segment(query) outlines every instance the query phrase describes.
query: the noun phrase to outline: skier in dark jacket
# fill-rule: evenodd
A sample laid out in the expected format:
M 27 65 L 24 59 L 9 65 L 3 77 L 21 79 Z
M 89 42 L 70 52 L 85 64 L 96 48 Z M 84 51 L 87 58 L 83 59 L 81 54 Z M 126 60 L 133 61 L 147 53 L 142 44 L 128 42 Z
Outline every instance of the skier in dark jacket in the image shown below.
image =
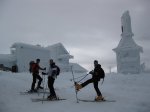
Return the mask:
M 51 67 L 51 72 L 49 71 L 50 72 L 48 76 L 48 85 L 50 92 L 50 96 L 49 94 L 48 99 L 57 99 L 56 94 L 54 88 L 54 83 L 57 76 L 56 73 L 57 75 L 57 68 L 54 62 L 50 65 Z
M 54 83 L 56 78 L 58 74 L 57 75 L 58 71 L 58 66 L 54 64 L 56 63 L 51 59 L 49 61 L 49 68 L 48 73 L 44 73 L 42 72 L 43 75 L 48 75 L 48 85 L 50 92 L 50 96 L 49 94 L 48 99 L 53 100 L 57 99 L 57 98 L 54 88 Z
M 36 63 L 32 63 L 32 65 L 30 69 L 30 72 L 32 72 L 33 79 L 31 87 L 31 90 L 29 91 L 33 92 L 37 92 L 37 91 L 39 88 L 42 89 L 44 88 L 40 86 L 42 81 L 43 80 L 39 74 L 39 70 L 46 70 L 46 68 L 42 68 L 39 66 L 40 60 L 41 59 L 36 59 Z M 35 88 L 36 79 L 40 80 L 39 81 L 36 89 Z
M 83 83 L 81 84 L 76 84 L 75 86 L 77 91 L 78 90 L 79 90 L 84 87 L 90 83 L 93 83 L 95 90 L 97 94 L 97 97 L 95 99 L 96 101 L 103 100 L 104 100 L 104 99 L 98 87 L 98 84 L 100 80 L 101 76 L 100 77 L 101 71 L 101 65 L 97 63 L 99 62 L 96 60 L 94 62 L 94 71 L 93 69 L 90 73 L 89 71 L 89 74 L 92 74 L 92 78 L 90 79 L 89 79 Z

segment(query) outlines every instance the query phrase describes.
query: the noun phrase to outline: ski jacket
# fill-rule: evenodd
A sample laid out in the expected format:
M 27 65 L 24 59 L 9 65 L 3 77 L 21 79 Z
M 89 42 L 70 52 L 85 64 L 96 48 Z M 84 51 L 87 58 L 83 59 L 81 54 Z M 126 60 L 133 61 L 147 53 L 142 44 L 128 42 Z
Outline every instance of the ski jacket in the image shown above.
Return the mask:
M 33 72 L 35 74 L 39 74 L 39 70 L 46 70 L 46 68 L 41 68 L 38 63 L 33 64 L 33 68 L 32 66 Z
M 33 73 L 37 73 L 38 75 L 40 67 L 39 64 L 35 63 L 35 65 L 34 63 L 32 69 L 33 67 Z
M 94 69 L 94 71 L 92 75 L 93 77 L 92 78 L 96 81 L 100 81 L 101 75 L 100 77 L 101 71 L 101 65 L 99 63 Z
M 55 80 L 57 77 L 57 67 L 55 65 L 53 68 L 52 66 L 52 70 L 51 77 L 53 77 Z
M 57 71 L 58 73 L 57 69 L 58 70 L 56 65 L 55 64 L 51 64 L 49 68 L 49 70 L 47 74 L 48 74 L 48 77 L 53 77 L 55 80 L 57 77 Z

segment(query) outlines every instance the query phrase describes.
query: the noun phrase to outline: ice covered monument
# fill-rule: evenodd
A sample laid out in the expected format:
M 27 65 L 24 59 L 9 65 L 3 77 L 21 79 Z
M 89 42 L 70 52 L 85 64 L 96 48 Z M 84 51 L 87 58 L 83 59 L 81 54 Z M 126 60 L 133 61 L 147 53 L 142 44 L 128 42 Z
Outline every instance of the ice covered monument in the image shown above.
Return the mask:
M 33 45 L 22 43 L 14 43 L 11 47 L 11 53 L 9 54 L 0 54 L 0 63 L 1 67 L 0 68 L 8 68 L 12 69 L 13 67 L 17 67 L 17 71 L 20 72 L 24 72 L 29 71 L 29 62 L 31 61 L 35 61 L 38 57 L 41 61 L 40 62 L 40 66 L 43 67 L 49 67 L 49 59 L 53 59 L 58 66 L 60 67 L 61 71 L 70 71 L 71 66 L 73 66 L 75 72 L 86 72 L 87 70 L 83 68 L 83 67 L 76 63 L 70 63 L 69 60 L 74 58 L 73 57 L 73 56 L 69 54 L 69 53 L 62 44 L 63 43 L 58 43 L 47 47 L 43 47 L 39 45 Z
M 140 73 L 141 71 L 140 57 L 140 53 L 143 52 L 143 48 L 135 43 L 135 42 L 132 37 L 134 36 L 133 31 L 132 33 L 131 20 L 129 13 L 129 11 L 125 11 L 122 16 L 121 19 L 122 26 L 121 27 L 122 32 L 121 37 L 121 39 L 117 47 L 112 50 L 116 53 L 117 65 L 117 72 L 120 73 Z

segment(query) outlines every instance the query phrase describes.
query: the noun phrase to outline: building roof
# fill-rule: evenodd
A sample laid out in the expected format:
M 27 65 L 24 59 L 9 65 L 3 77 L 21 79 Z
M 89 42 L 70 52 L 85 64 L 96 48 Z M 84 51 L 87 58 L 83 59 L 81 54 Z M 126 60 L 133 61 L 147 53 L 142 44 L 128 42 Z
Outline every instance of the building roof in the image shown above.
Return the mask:
M 58 43 L 51 45 L 45 48 L 48 49 L 50 52 L 52 57 L 54 57 L 58 59 L 59 57 L 59 59 L 62 58 L 69 58 L 69 59 L 73 58 L 73 56 L 69 54 L 69 53 L 65 48 L 62 43 Z
M 16 42 L 18 43 L 14 43 L 11 47 L 11 48 L 15 48 L 19 47 L 26 48 L 34 49 L 45 50 L 47 51 L 47 49 L 44 49 L 46 48 L 39 46 L 41 45 L 33 45 L 22 43 Z
M 143 52 L 143 48 L 135 43 L 135 42 L 132 37 L 122 37 L 117 47 L 113 49 L 115 52 L 123 50 L 133 49 L 136 50 L 134 49 L 139 50 L 139 52 Z
M 73 56 L 69 54 L 63 54 L 59 56 L 58 59 L 65 58 L 73 58 Z
M 47 47 L 46 48 L 50 50 L 53 50 L 58 48 L 62 48 L 62 50 L 63 50 L 65 54 L 69 54 L 69 53 L 65 48 L 62 43 L 57 43 L 52 45 L 51 45 Z

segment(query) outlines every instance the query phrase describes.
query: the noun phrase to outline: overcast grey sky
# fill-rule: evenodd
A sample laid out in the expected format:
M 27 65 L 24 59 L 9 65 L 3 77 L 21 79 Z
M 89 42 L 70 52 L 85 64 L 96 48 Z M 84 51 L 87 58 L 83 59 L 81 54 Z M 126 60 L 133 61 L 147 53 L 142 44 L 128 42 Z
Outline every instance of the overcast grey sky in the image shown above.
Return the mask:
M 6 54 L 10 53 L 10 46 L 15 42 L 22 42 L 35 45 L 38 44 L 45 46 L 51 45 L 56 43 L 61 42 L 72 55 L 74 55 L 72 62 L 76 62 L 80 64 L 87 69 L 93 67 L 93 60 L 97 59 L 106 70 L 109 66 L 113 67 L 116 66 L 116 54 L 111 50 L 117 46 L 121 38 L 120 36 L 121 32 L 121 16 L 124 11 L 129 10 L 131 18 L 132 26 L 132 30 L 134 34 L 134 39 L 137 44 L 143 47 L 144 52 L 141 56 L 141 61 L 146 63 L 146 66 L 150 66 L 150 49 L 149 45 L 150 35 L 150 0 L 0 0 L 0 54 Z

